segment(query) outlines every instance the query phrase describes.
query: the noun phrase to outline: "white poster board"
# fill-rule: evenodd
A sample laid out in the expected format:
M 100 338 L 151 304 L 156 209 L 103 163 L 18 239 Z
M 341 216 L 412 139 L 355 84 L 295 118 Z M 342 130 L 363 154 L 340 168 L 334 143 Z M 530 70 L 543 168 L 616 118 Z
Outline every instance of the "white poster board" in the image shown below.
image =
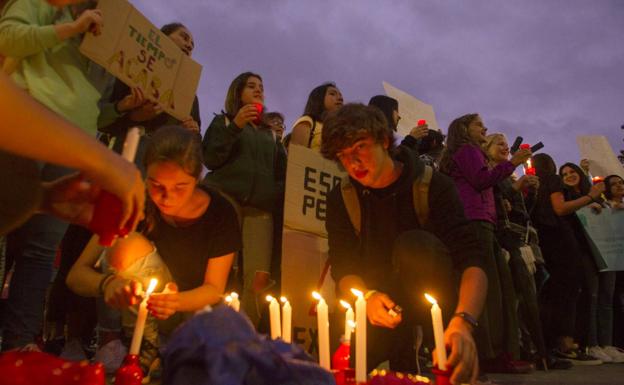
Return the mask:
M 190 114 L 201 73 L 201 66 L 184 53 L 181 49 L 126 0 L 99 0 L 97 8 L 103 13 L 103 24 L 102 33 L 97 36 L 89 33 L 85 34 L 80 50 L 84 55 L 100 65 L 130 87 L 139 87 L 148 99 L 160 104 L 166 112 L 180 120 L 187 118 Z
M 577 136 L 577 142 L 582 159 L 584 158 L 589 160 L 590 166 L 590 173 L 594 176 L 600 176 L 604 178 L 609 175 L 614 174 L 624 177 L 624 168 L 615 154 L 606 137 L 604 136 Z
M 607 208 L 602 210 L 600 214 L 593 213 L 590 208 L 585 207 L 576 212 L 587 233 L 591 238 L 598 250 L 607 267 L 600 271 L 620 271 L 624 270 L 624 210 Z
M 293 307 L 293 341 L 302 345 L 311 354 L 316 354 L 316 317 L 311 311 L 316 303 L 311 295 L 314 290 L 319 291 L 327 302 L 331 313 L 335 306 L 335 284 L 331 278 L 329 270 L 325 270 L 328 253 L 327 236 L 325 228 L 326 196 L 345 174 L 339 170 L 336 164 L 323 158 L 319 153 L 302 146 L 291 145 L 289 149 L 286 182 L 283 237 L 282 246 L 282 294 L 287 296 Z M 331 340 L 337 340 L 337 336 L 331 335 Z M 320 279 L 324 272 L 324 280 Z
M 398 124 L 397 133 L 403 136 L 407 136 L 410 132 L 412 128 L 416 126 L 418 121 L 422 119 L 426 120 L 429 128 L 440 131 L 434 111 L 433 106 L 423 102 L 411 95 L 399 89 L 384 81 L 383 84 L 384 89 L 387 95 L 397 100 L 399 104 L 399 114 L 401 118 Z

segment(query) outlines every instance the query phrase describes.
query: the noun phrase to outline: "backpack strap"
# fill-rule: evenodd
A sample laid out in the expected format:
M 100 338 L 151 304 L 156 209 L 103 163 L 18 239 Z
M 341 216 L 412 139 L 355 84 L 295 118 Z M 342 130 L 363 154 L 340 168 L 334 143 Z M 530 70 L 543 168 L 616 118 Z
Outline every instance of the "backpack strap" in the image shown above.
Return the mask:
M 425 165 L 423 172 L 420 177 L 415 179 L 412 187 L 413 201 L 414 209 L 421 227 L 427 223 L 429 214 L 429 202 L 428 198 L 429 188 L 431 182 L 433 171 L 432 166 Z
M 359 199 L 355 187 L 350 183 L 348 175 L 342 178 L 340 187 L 343 200 L 344 204 L 350 220 L 357 234 L 359 235 L 361 230 L 361 211 Z
M 310 148 L 311 148 L 312 142 L 313 141 L 316 124 L 316 120 L 312 118 L 312 125 L 310 131 L 307 147 Z

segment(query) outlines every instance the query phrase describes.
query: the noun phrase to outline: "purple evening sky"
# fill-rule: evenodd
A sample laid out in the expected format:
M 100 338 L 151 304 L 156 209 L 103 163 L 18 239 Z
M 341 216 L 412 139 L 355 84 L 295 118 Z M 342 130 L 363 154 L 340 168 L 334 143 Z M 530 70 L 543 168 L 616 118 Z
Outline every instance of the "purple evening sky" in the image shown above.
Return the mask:
M 372 95 L 383 93 L 382 81 L 387 81 L 433 106 L 440 126 L 445 133 L 451 120 L 465 113 L 480 112 L 490 132 L 504 132 L 511 142 L 516 135 L 522 135 L 528 143 L 543 141 L 547 152 L 553 155 L 558 164 L 568 160 L 578 162 L 579 154 L 575 139 L 578 134 L 606 135 L 617 154 L 623 148 L 624 100 L 624 4 L 621 0 L 526 0 L 520 1 L 468 0 L 353 0 L 347 1 L 315 0 L 311 1 L 189 0 L 180 1 L 136 0 L 134 5 L 158 26 L 175 20 L 187 24 L 197 43 L 193 58 L 204 66 L 198 93 L 204 131 L 215 113 L 221 110 L 229 82 L 239 73 L 250 70 L 263 75 L 267 108 L 285 113 L 288 128 L 302 112 L 309 90 L 328 79 L 337 83 L 347 101 L 367 102 Z

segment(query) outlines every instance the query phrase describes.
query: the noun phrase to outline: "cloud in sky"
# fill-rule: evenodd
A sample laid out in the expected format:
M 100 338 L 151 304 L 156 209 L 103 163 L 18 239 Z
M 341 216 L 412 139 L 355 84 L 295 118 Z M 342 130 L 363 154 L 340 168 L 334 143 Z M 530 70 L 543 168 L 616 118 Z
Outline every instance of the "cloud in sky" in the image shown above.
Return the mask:
M 484 0 L 459 0 L 437 1 L 414 0 L 302 1 L 274 0 L 267 2 L 240 0 L 217 1 L 189 0 L 174 2 L 159 0 L 140 0 L 133 3 L 158 26 L 175 20 L 185 23 L 194 35 L 196 43 L 194 58 L 204 66 L 199 92 L 204 130 L 222 106 L 229 82 L 239 73 L 250 69 L 264 76 L 267 107 L 283 112 L 290 124 L 301 114 L 309 91 L 317 85 L 329 80 L 335 81 L 348 101 L 367 102 L 372 95 L 383 93 L 381 82 L 385 80 L 434 106 L 443 132 L 453 118 L 468 112 L 480 112 L 491 132 L 502 131 L 512 138 L 521 134 L 530 144 L 542 140 L 559 163 L 568 160 L 579 161 L 575 138 L 579 134 L 606 135 L 616 152 L 623 148 L 624 131 L 619 128 L 624 122 L 624 47 L 621 43 L 624 32 L 624 3 L 618 0 L 525 0 L 520 2 Z

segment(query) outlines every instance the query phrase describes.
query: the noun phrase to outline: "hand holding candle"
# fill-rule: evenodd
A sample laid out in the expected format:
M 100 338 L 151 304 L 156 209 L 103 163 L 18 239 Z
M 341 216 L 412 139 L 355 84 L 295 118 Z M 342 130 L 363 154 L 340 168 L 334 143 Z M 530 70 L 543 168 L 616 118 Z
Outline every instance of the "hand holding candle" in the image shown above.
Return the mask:
M 320 366 L 330 371 L 330 358 L 329 335 L 328 307 L 325 301 L 319 293 L 315 291 L 311 294 L 318 302 L 316 307 L 317 315 L 318 339 L 319 362 Z
M 129 352 L 131 354 L 138 355 L 140 350 L 141 341 L 142 341 L 145 324 L 148 315 L 147 302 L 150 296 L 154 290 L 159 280 L 152 278 L 149 283 L 148 287 L 145 293 L 145 296 L 139 307 L 137 318 Z
M 269 305 L 270 323 L 271 339 L 276 339 L 281 337 L 281 327 L 280 312 L 280 308 L 279 304 L 275 298 L 267 294 L 266 299 L 270 304 Z

